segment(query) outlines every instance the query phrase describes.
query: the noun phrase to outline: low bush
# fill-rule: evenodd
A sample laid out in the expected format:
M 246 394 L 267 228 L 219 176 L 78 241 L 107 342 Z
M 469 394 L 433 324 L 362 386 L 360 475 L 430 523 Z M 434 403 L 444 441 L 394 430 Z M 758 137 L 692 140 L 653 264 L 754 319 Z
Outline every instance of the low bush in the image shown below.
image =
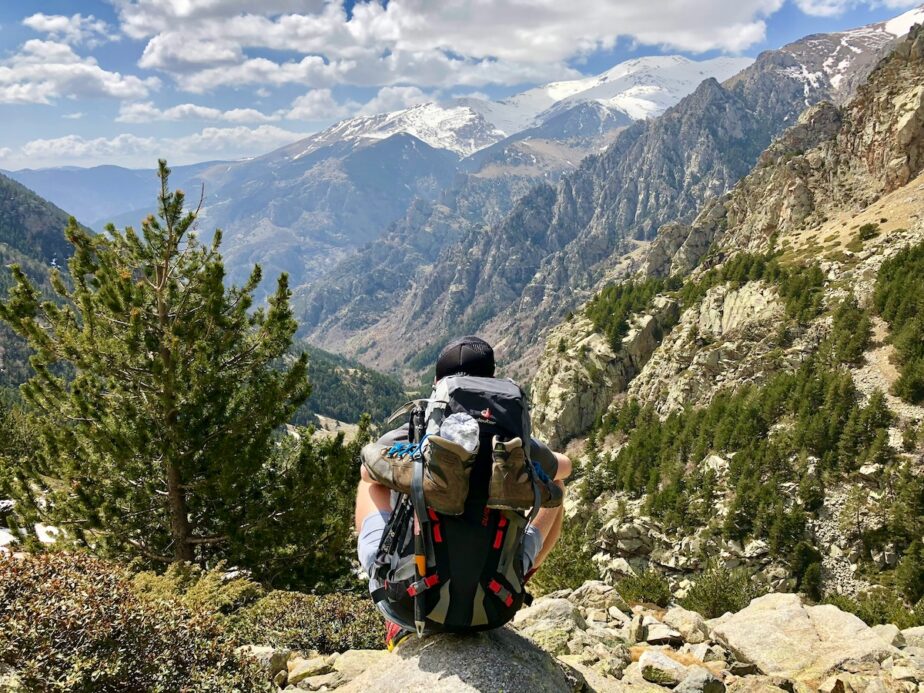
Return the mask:
M 707 618 L 715 618 L 727 612 L 737 612 L 746 607 L 752 599 L 763 594 L 761 590 L 744 570 L 731 570 L 719 565 L 709 565 L 694 582 L 687 595 L 680 603 L 683 607 L 697 612 Z
M 168 601 L 178 603 L 191 611 L 207 613 L 213 615 L 227 615 L 258 600 L 266 593 L 259 584 L 245 577 L 229 575 L 222 563 L 207 571 L 193 564 L 174 563 L 169 566 L 165 572 L 160 574 L 150 571 L 138 573 L 132 579 L 132 586 L 136 593 L 149 601 Z
M 147 691 L 264 691 L 269 689 L 257 667 L 235 656 L 232 643 L 217 620 L 168 602 L 154 604 L 135 595 L 129 577 L 113 564 L 83 555 L 57 554 L 29 555 L 23 558 L 0 558 L 0 663 L 15 670 L 27 691 L 92 691 L 101 693 Z
M 884 588 L 876 588 L 855 598 L 837 594 L 830 595 L 824 599 L 825 603 L 832 604 L 842 610 L 852 613 L 871 626 L 880 624 L 891 623 L 902 629 L 924 625 L 924 599 L 918 601 L 916 605 L 910 608 L 897 592 Z
M 290 648 L 306 652 L 313 650 L 325 654 L 353 649 L 373 649 L 382 647 L 384 640 L 383 620 L 368 596 L 345 593 L 314 595 L 277 590 L 271 592 L 253 604 L 240 610 L 230 619 L 229 628 L 242 641 Z
M 655 570 L 650 569 L 623 579 L 616 586 L 617 590 L 624 600 L 631 603 L 649 603 L 664 607 L 668 605 L 672 596 L 669 584 L 666 578 Z
M 559 541 L 529 583 L 530 592 L 541 595 L 561 589 L 579 586 L 588 580 L 600 579 L 599 572 L 592 560 L 597 532 L 599 528 L 599 520 L 587 522 L 577 518 L 565 518 L 561 536 Z

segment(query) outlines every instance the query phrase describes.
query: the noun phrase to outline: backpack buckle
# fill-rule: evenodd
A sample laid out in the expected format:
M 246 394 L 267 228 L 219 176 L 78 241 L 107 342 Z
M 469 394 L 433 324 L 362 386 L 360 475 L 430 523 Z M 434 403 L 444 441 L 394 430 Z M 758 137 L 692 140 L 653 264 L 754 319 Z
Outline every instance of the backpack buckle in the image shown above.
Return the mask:
M 435 573 L 411 584 L 406 591 L 409 596 L 414 597 L 424 592 L 435 585 L 439 582 L 439 575 Z

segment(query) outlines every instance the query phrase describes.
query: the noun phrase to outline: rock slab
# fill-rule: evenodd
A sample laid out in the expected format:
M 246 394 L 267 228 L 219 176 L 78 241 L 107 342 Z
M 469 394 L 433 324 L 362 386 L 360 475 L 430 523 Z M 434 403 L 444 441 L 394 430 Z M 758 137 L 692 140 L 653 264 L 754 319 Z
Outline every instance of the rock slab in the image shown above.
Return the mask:
M 805 606 L 797 594 L 769 594 L 753 600 L 749 606 L 726 620 L 713 630 L 713 636 L 741 661 L 754 663 L 762 674 L 806 681 L 822 681 L 828 673 L 848 661 L 879 662 L 895 652 L 868 626 L 856 616 L 843 612 L 831 605 Z
M 464 636 L 447 634 L 437 635 L 420 640 L 412 637 L 400 645 L 392 656 L 384 658 L 338 691 L 389 693 L 401 693 L 420 690 L 429 693 L 466 693 L 486 691 L 530 692 L 534 693 L 571 691 L 580 690 L 584 684 L 580 677 L 566 676 L 564 666 L 525 638 L 506 628 Z

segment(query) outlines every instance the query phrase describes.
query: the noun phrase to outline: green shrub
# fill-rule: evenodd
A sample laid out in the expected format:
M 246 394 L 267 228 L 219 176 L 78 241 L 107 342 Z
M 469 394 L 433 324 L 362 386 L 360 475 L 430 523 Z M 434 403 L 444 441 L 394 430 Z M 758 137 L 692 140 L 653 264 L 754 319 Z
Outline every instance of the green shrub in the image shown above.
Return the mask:
M 754 598 L 762 593 L 745 570 L 731 570 L 721 565 L 709 565 L 696 580 L 681 603 L 683 607 L 697 612 L 707 618 L 715 618 L 727 612 L 736 612 L 746 607 Z
M 132 577 L 132 586 L 136 593 L 150 601 L 168 601 L 178 603 L 191 611 L 208 613 L 213 615 L 228 614 L 255 601 L 265 594 L 260 585 L 244 577 L 227 577 L 223 563 L 208 571 L 193 564 L 173 563 L 161 574 L 149 571 L 138 573 Z
M 529 581 L 530 591 L 537 595 L 541 595 L 564 588 L 574 588 L 589 580 L 599 579 L 599 572 L 592 560 L 594 544 L 599 526 L 599 521 L 594 517 L 589 523 L 582 519 L 565 517 L 561 535 L 555 547 L 548 555 L 540 568 Z
M 911 607 L 894 591 L 880 587 L 853 598 L 844 595 L 836 594 L 830 595 L 825 598 L 825 603 L 832 604 L 844 611 L 852 613 L 871 626 L 880 624 L 891 623 L 902 629 L 924 625 L 924 600 L 918 601 L 915 606 Z
M 879 234 L 879 224 L 875 223 L 867 223 L 860 226 L 858 230 L 857 237 L 862 241 L 870 240 Z
M 814 601 L 819 601 L 822 597 L 822 574 L 821 563 L 816 562 L 809 565 L 802 577 L 800 584 L 802 590 L 808 598 Z
M 90 691 L 97 692 L 174 691 L 212 692 L 269 690 L 256 666 L 239 659 L 233 652 L 233 644 L 217 620 L 168 602 L 154 604 L 135 595 L 129 577 L 114 565 L 85 555 L 59 553 L 0 559 L 0 662 L 15 670 L 28 691 Z
M 312 595 L 278 590 L 271 592 L 255 603 L 238 611 L 230 621 L 230 630 L 242 641 L 290 648 L 306 652 L 313 650 L 326 654 L 351 649 L 369 649 L 382 648 L 384 641 L 384 622 L 368 595 L 341 593 L 322 595 Z
M 672 597 L 669 583 L 665 577 L 653 569 L 648 570 L 620 580 L 616 587 L 618 592 L 629 603 L 649 603 L 664 607 L 668 605 Z

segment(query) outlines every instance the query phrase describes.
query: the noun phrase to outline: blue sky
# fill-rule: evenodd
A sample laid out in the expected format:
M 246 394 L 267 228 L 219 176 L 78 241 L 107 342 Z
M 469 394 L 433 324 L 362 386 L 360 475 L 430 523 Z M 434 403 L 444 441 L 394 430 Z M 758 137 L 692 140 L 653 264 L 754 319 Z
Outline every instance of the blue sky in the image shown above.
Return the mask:
M 594 0 L 410 0 L 344 4 L 322 0 L 34 0 L 0 4 L 0 168 L 111 164 L 148 167 L 161 155 L 177 164 L 261 154 L 351 115 L 392 110 L 424 100 L 445 100 L 463 93 L 499 98 L 540 83 L 600 72 L 623 60 L 640 56 L 679 53 L 695 59 L 725 54 L 753 56 L 810 33 L 835 31 L 889 19 L 918 3 L 899 0 L 864 2 L 857 0 L 648 0 L 644 3 Z

